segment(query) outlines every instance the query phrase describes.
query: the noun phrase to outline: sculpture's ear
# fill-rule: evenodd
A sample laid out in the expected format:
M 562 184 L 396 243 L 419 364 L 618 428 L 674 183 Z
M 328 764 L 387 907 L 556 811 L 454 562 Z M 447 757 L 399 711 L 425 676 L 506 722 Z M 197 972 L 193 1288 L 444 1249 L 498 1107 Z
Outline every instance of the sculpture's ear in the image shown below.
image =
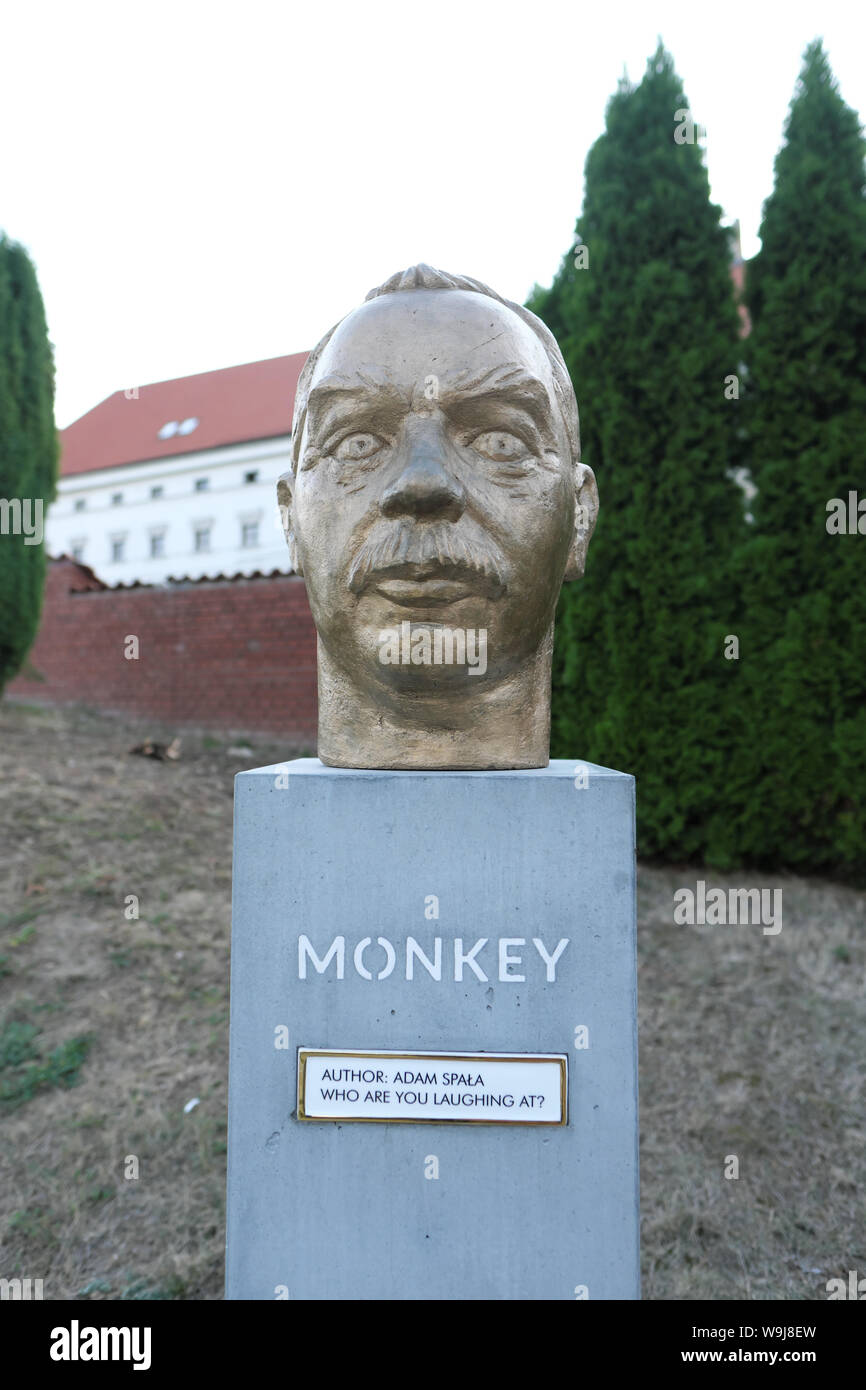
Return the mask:
M 290 471 L 280 476 L 277 483 L 277 496 L 282 524 L 289 551 L 290 563 L 293 571 L 302 577 L 303 573 L 299 557 L 293 521 L 293 501 L 294 473 Z
M 564 576 L 565 580 L 579 579 L 583 576 L 588 544 L 596 524 L 599 507 L 598 491 L 594 472 L 586 465 L 579 462 L 575 464 L 575 519 L 572 543 Z

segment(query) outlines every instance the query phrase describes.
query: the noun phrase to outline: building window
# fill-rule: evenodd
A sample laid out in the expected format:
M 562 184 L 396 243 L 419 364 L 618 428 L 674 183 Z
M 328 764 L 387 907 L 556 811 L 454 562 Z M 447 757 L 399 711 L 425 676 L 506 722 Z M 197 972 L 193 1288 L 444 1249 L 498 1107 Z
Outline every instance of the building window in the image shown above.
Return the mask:
M 251 548 L 258 545 L 259 523 L 256 521 L 242 522 L 241 533 L 241 543 L 243 548 Z
M 150 552 L 151 558 L 158 558 L 164 556 L 165 552 L 165 531 L 156 531 L 151 533 L 150 538 Z
M 151 499 L 157 499 L 163 497 L 164 489 L 162 485 L 153 485 L 150 490 L 150 495 Z
M 70 551 L 72 559 L 78 562 L 82 562 L 84 557 L 85 541 L 79 540 L 71 542 Z
M 117 493 L 112 494 L 111 499 L 111 505 L 116 506 L 122 504 L 123 500 L 123 495 L 122 491 Z
M 201 553 L 210 551 L 211 528 L 208 526 L 197 526 L 194 531 L 194 547 L 195 551 Z
M 86 503 L 85 499 L 77 499 L 74 503 L 74 510 L 77 512 L 84 512 Z
M 209 478 L 200 478 L 195 480 L 194 489 L 197 492 L 203 492 L 209 489 Z
M 255 484 L 259 478 L 259 470 L 251 470 L 245 473 L 244 478 L 244 484 Z
M 122 562 L 125 557 L 125 549 L 126 537 L 111 537 L 111 558 L 112 562 Z

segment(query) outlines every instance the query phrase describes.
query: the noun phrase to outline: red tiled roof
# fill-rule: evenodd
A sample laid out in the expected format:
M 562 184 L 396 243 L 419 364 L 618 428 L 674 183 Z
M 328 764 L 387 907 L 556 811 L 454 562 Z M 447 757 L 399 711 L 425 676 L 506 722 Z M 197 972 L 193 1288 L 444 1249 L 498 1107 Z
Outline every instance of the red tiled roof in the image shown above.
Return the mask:
M 298 577 L 281 569 L 275 568 L 268 571 L 255 570 L 248 573 L 239 571 L 192 577 L 187 575 L 169 576 L 163 581 L 119 581 L 113 584 L 108 584 L 101 580 L 90 567 L 66 554 L 48 556 L 50 566 L 67 566 L 72 572 L 69 576 L 69 593 L 81 593 L 93 591 L 115 591 L 172 586 L 186 586 L 219 583 L 236 583 L 244 581 L 279 578 L 284 579 L 294 579 Z
M 123 390 L 116 392 L 62 431 L 61 477 L 80 474 L 124 464 L 179 455 L 232 444 L 290 434 L 296 385 L 307 354 L 299 353 L 152 384 L 139 388 L 138 398 L 129 399 Z M 157 432 L 169 421 L 181 422 L 194 416 L 200 423 L 191 433 L 160 439 Z
M 93 570 L 82 562 L 64 553 L 57 556 L 48 556 L 50 566 L 64 565 L 69 567 L 72 571 L 69 577 L 69 592 L 85 592 L 93 590 L 104 590 L 109 587 L 104 581 L 100 580 Z

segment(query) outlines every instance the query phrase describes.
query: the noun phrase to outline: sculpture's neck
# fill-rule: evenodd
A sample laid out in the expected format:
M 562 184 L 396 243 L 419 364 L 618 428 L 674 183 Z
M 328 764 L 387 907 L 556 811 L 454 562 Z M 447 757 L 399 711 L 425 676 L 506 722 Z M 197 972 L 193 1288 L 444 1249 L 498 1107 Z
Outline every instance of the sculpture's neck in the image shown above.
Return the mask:
M 453 689 L 418 694 L 414 699 L 384 700 L 381 692 L 360 688 L 331 658 L 320 640 L 318 646 L 318 757 L 329 766 L 380 769 L 511 769 L 547 767 L 549 759 L 550 703 L 553 625 L 538 650 L 505 678 L 495 681 L 487 676 L 466 677 L 465 698 L 456 699 Z

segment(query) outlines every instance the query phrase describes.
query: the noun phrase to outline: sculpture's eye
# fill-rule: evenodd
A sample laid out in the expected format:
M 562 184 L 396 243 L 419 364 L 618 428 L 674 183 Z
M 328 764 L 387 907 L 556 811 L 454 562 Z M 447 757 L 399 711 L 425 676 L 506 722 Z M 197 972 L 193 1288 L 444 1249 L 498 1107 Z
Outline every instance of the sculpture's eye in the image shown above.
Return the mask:
M 510 432 L 499 430 L 492 430 L 478 435 L 471 442 L 471 447 L 488 459 L 498 463 L 514 462 L 523 459 L 530 451 L 524 441 Z
M 382 448 L 383 442 L 378 436 L 368 433 L 358 432 L 346 436 L 342 439 L 333 451 L 333 456 L 342 461 L 363 461 L 373 456 Z

